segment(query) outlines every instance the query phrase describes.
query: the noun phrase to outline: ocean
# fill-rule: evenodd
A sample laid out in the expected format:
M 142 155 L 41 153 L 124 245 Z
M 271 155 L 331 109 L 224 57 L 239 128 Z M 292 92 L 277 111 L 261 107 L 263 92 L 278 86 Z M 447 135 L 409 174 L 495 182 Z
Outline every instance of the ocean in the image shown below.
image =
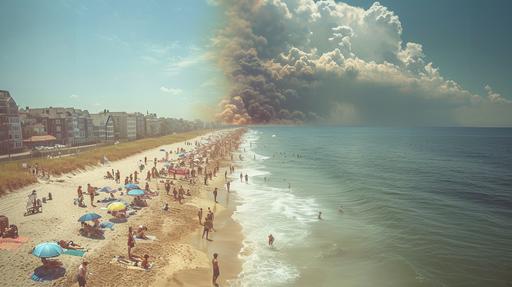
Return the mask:
M 241 224 L 245 238 L 240 256 L 243 263 L 243 270 L 233 286 L 404 286 L 512 286 L 512 129 L 492 128 L 399 128 L 278 126 L 250 127 L 241 147 L 242 161 L 237 162 L 240 167 L 233 176 L 232 188 L 236 193 L 239 203 L 232 217 Z M 275 238 L 274 248 L 267 247 L 267 237 L 271 233 Z M 239 173 L 248 174 L 248 183 L 240 182 Z M 318 219 L 318 212 L 322 211 L 322 220 Z

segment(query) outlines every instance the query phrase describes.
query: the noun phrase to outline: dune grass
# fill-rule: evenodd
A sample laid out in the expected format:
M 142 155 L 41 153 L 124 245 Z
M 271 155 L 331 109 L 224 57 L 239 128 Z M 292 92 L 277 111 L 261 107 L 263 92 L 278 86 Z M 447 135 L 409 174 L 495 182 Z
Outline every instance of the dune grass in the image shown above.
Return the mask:
M 12 191 L 37 182 L 37 178 L 30 173 L 29 170 L 22 168 L 22 162 L 34 166 L 37 162 L 39 167 L 53 175 L 59 175 L 86 168 L 86 167 L 98 165 L 105 155 L 111 161 L 119 160 L 148 149 L 156 148 L 162 145 L 170 144 L 187 140 L 198 136 L 207 133 L 207 130 L 198 130 L 154 138 L 149 138 L 126 142 L 115 145 L 104 146 L 82 152 L 77 155 L 66 156 L 59 158 L 48 159 L 44 158 L 24 159 L 5 162 L 0 162 L 0 196 Z

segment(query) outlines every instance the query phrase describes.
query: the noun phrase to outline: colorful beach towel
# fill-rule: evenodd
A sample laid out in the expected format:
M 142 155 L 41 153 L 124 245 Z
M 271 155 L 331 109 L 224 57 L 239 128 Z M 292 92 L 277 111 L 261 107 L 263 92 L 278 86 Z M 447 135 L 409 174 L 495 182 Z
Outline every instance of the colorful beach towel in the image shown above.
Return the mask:
M 112 222 L 108 221 L 104 221 L 100 223 L 100 228 L 104 228 L 102 229 L 110 228 L 108 229 L 113 230 L 113 228 L 115 224 Z
M 85 255 L 86 251 L 84 250 L 67 249 L 66 249 L 65 250 L 63 253 L 65 255 L 75 256 L 79 257 L 83 257 Z
M 14 239 L 12 238 L 0 238 L 0 250 L 14 250 L 18 249 L 21 245 L 29 240 L 29 238 L 27 237 L 21 237 L 21 236 Z

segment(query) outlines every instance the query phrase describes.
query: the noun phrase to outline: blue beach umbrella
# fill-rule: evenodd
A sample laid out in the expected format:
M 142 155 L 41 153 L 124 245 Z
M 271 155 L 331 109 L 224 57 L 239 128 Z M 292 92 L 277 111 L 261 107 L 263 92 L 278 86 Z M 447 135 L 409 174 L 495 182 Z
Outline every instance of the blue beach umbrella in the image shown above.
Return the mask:
M 80 222 L 92 221 L 98 219 L 102 217 L 98 214 L 94 213 L 87 213 L 83 215 L 77 220 Z
M 127 192 L 127 194 L 131 196 L 141 196 L 145 194 L 145 192 L 143 190 L 139 189 L 133 189 Z
M 140 187 L 136 184 L 130 183 L 128 184 L 126 184 L 125 187 L 127 189 L 137 189 Z
M 33 248 L 32 255 L 33 255 L 40 258 L 47 258 L 56 257 L 60 255 L 64 252 L 63 248 L 61 246 L 54 242 L 46 242 L 38 244 L 34 249 Z
M 98 192 L 113 193 L 117 192 L 117 190 L 107 186 L 105 186 L 98 190 Z

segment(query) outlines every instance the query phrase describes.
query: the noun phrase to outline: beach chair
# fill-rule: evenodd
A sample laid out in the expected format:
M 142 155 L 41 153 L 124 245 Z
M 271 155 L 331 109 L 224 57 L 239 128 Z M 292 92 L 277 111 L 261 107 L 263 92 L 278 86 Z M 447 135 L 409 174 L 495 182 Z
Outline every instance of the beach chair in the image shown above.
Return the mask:
M 35 201 L 32 201 L 30 198 L 27 202 L 26 208 L 26 212 L 24 214 L 25 216 L 42 212 L 42 203 L 40 199 L 36 199 Z

